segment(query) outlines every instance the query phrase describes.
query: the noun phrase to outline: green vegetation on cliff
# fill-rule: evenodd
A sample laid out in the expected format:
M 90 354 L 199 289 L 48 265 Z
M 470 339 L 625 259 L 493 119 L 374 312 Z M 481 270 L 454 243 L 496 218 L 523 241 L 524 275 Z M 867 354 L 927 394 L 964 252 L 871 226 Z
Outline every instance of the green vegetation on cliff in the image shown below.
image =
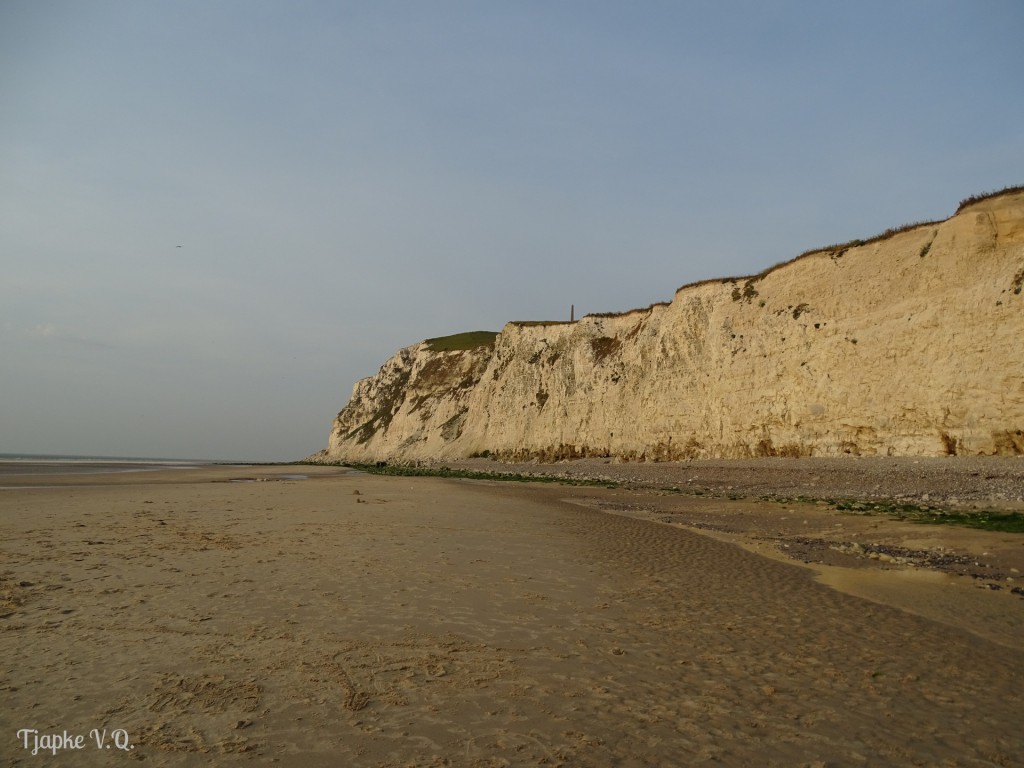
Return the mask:
M 457 351 L 474 349 L 479 347 L 493 345 L 498 332 L 482 331 L 473 331 L 429 339 L 425 341 L 430 351 Z

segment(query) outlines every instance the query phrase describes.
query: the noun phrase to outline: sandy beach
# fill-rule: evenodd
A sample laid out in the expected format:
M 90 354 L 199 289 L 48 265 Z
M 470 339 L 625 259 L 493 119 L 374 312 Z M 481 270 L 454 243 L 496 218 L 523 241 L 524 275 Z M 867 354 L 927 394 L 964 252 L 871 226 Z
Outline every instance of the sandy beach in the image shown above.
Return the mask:
M 133 473 L 0 478 L 0 755 L 7 765 L 197 765 L 272 764 L 287 766 L 1018 766 L 1024 764 L 1024 536 L 837 513 L 811 501 L 769 502 L 739 493 L 702 498 L 649 488 L 604 488 L 366 475 L 335 467 L 209 467 Z

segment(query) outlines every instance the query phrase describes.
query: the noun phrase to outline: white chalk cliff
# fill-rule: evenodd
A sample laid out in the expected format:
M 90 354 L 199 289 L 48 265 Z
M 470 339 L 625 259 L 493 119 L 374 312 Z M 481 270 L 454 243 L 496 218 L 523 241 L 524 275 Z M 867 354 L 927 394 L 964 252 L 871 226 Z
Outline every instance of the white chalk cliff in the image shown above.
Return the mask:
M 498 334 L 474 334 L 431 340 L 400 350 L 374 376 L 356 383 L 350 400 L 334 422 L 327 449 L 316 456 L 319 460 L 390 461 L 454 458 L 487 453 L 502 458 L 551 460 L 575 456 L 613 456 L 634 460 L 768 456 L 1024 454 L 1024 191 L 1019 188 L 964 204 L 953 218 L 810 253 L 753 277 L 723 279 L 682 287 L 671 302 L 616 315 L 591 315 L 572 323 L 510 323 Z

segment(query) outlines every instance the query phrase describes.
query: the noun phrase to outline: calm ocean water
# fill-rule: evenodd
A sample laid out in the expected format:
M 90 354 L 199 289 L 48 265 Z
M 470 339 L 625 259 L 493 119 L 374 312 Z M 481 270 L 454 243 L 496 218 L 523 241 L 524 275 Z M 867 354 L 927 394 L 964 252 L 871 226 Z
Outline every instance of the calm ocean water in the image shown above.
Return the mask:
M 147 471 L 161 469 L 186 468 L 202 466 L 214 462 L 203 460 L 167 459 L 139 457 L 117 457 L 54 455 L 6 454 L 0 453 L 0 476 L 19 475 L 55 475 L 94 474 Z

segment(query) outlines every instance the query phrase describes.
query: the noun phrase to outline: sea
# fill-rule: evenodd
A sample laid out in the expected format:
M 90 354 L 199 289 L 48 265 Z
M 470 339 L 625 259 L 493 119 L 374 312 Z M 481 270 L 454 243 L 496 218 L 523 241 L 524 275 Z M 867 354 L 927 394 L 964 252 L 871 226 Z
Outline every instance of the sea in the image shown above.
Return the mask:
M 12 475 L 68 475 L 99 474 L 193 468 L 220 462 L 201 460 L 136 457 L 24 454 L 0 453 L 0 477 Z

